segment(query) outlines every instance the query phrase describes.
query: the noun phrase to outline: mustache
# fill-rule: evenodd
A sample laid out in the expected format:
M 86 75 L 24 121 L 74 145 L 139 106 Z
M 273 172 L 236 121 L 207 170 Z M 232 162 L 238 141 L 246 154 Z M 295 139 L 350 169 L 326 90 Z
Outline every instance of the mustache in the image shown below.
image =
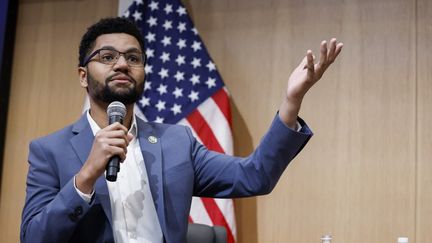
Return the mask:
M 108 83 L 113 80 L 116 79 L 120 78 L 123 79 L 127 79 L 135 84 L 137 83 L 135 79 L 129 75 L 124 73 L 118 72 L 116 73 L 115 73 L 111 75 L 106 78 L 106 83 Z

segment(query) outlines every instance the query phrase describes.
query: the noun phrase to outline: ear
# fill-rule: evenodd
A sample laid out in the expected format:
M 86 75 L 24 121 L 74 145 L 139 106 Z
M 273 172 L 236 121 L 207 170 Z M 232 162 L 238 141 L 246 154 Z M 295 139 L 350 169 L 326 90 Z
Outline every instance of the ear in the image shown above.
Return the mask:
M 78 71 L 80 82 L 81 87 L 86 88 L 88 88 L 87 71 L 88 70 L 84 67 L 80 67 L 79 66 Z

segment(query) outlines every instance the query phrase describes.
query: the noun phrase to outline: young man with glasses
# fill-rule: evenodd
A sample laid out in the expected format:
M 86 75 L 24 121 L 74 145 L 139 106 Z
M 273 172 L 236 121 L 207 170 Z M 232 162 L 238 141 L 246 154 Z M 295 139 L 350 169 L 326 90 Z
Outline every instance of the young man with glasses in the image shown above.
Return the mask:
M 246 158 L 233 157 L 210 151 L 197 142 L 188 127 L 144 122 L 133 114 L 133 105 L 143 92 L 145 75 L 144 68 L 145 60 L 143 39 L 137 27 L 128 20 L 121 18 L 109 18 L 102 20 L 90 27 L 84 35 L 80 43 L 78 73 L 81 86 L 86 89 L 90 100 L 90 109 L 75 123 L 57 132 L 31 142 L 30 147 L 26 202 L 23 211 L 21 230 L 21 242 L 185 242 L 190 207 L 192 196 L 219 197 L 244 197 L 269 193 L 288 164 L 307 142 L 312 133 L 304 122 L 297 117 L 303 97 L 312 85 L 319 80 L 326 69 L 336 59 L 343 45 L 337 44 L 335 39 L 321 43 L 321 56 L 318 64 L 314 64 L 312 53 L 308 51 L 302 63 L 294 70 L 289 79 L 285 98 L 269 130 L 256 150 Z M 122 123 L 108 124 L 106 108 L 112 101 L 121 101 L 128 109 Z M 112 156 L 119 156 L 123 163 L 116 182 L 106 182 L 104 174 L 107 163 Z

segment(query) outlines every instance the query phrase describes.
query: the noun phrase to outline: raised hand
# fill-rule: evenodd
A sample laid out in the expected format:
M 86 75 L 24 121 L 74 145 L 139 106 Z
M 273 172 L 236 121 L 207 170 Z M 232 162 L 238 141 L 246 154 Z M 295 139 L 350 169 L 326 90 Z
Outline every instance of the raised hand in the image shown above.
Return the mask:
M 279 112 L 280 117 L 289 127 L 294 128 L 303 98 L 307 92 L 322 76 L 327 69 L 335 60 L 342 50 L 343 44 L 337 42 L 336 38 L 331 39 L 329 44 L 325 41 L 321 41 L 319 62 L 315 64 L 315 58 L 311 50 L 307 51 L 306 55 L 300 64 L 291 74 L 288 80 L 286 95 L 281 105 Z

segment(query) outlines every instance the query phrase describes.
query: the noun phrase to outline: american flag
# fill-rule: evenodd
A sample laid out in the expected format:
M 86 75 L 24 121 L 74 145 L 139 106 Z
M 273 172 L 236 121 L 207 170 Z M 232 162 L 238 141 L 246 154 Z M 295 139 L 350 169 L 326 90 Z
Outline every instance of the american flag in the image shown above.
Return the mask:
M 144 92 L 137 105 L 147 120 L 164 123 L 189 125 L 198 140 L 205 145 L 208 149 L 227 154 L 233 154 L 231 126 L 231 116 L 228 92 L 219 74 L 185 8 L 179 0 L 155 0 L 149 1 L 135 0 L 126 11 L 123 16 L 135 21 L 140 28 L 145 39 L 147 62 L 145 67 L 146 77 Z M 230 199 L 193 198 L 190 218 L 190 222 L 224 226 L 227 230 L 228 242 L 235 243 L 236 230 L 233 203 Z

